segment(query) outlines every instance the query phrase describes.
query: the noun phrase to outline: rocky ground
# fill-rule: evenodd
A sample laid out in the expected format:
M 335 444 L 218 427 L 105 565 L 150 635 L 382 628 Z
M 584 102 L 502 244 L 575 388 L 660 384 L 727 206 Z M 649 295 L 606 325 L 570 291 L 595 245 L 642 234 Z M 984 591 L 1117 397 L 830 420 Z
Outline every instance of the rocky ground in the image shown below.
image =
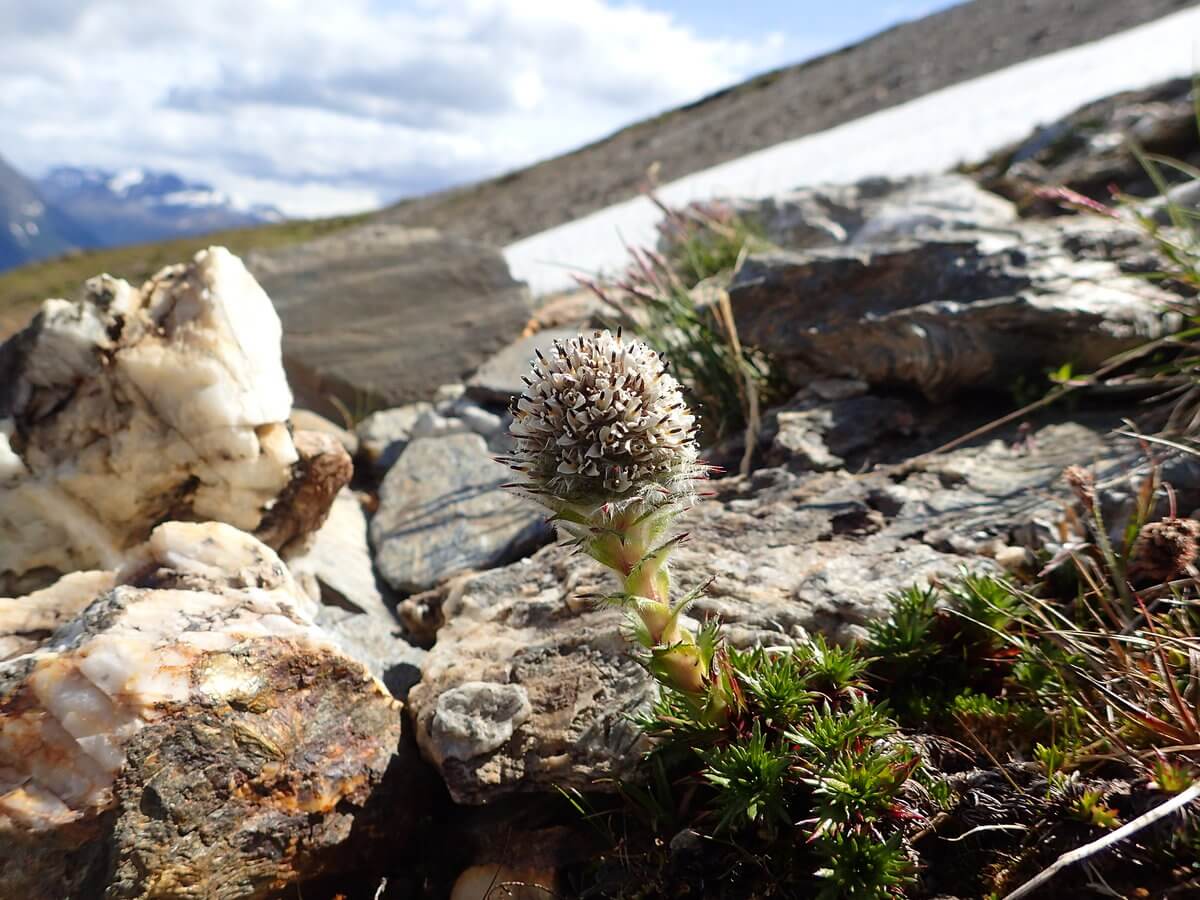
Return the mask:
M 370 334 L 381 299 L 356 295 L 356 256 L 335 234 L 317 255 L 284 251 L 242 262 L 212 249 L 136 288 L 110 277 L 91 281 L 79 302 L 53 301 L 0 351 L 0 761 L 0 895 L 27 898 L 484 896 L 496 880 L 542 885 L 504 896 L 571 895 L 567 873 L 599 848 L 558 791 L 611 792 L 614 778 L 635 778 L 646 740 L 628 720 L 657 690 L 621 636 L 622 613 L 587 601 L 607 589 L 604 571 L 555 544 L 541 510 L 501 489 L 508 473 L 491 458 L 506 449 L 507 406 L 532 353 L 603 318 L 584 296 L 557 298 L 537 311 L 494 252 L 458 239 L 369 226 L 396 279 L 428 287 L 427 308 L 453 311 L 463 336 L 453 346 L 427 336 L 419 313 L 388 356 L 371 360 L 304 324 L 314 303 L 345 302 L 348 332 Z M 779 385 L 746 474 L 723 476 L 690 515 L 673 568 L 687 585 L 710 583 L 691 615 L 720 621 L 732 646 L 791 646 L 817 633 L 850 644 L 890 608 L 890 593 L 967 571 L 1020 571 L 1058 538 L 1068 494 L 1063 468 L 1084 464 L 1117 488 L 1144 464 L 1143 448 L 1111 431 L 1142 412 L 1141 397 L 1108 396 L 1032 415 L 944 452 L 929 452 L 1010 410 L 1031 379 L 1069 362 L 1082 372 L 1177 327 L 1166 289 L 1140 277 L 1153 264 L 1150 247 L 1130 228 L 1101 218 L 1036 216 L 1018 185 L 1046 174 L 1081 187 L 1097 183 L 1095 152 L 1119 126 L 1170 129 L 1191 105 L 1177 84 L 1104 106 L 1105 123 L 1064 123 L 1049 158 L 1043 134 L 967 174 L 811 188 L 741 207 L 776 246 L 748 258 L 726 290 L 740 339 L 772 355 Z M 1041 38 L 1018 29 L 970 66 L 992 67 L 1057 35 L 1049 25 Z M 1135 12 L 1101 3 L 1095 17 L 1070 15 L 1080 27 L 1111 31 Z M 1165 459 L 1182 504 L 1200 488 L 1195 465 Z M 880 59 L 916 58 L 898 30 L 876 41 Z M 710 455 L 736 461 L 743 451 L 735 434 Z M 928 78 L 962 77 L 967 62 Z

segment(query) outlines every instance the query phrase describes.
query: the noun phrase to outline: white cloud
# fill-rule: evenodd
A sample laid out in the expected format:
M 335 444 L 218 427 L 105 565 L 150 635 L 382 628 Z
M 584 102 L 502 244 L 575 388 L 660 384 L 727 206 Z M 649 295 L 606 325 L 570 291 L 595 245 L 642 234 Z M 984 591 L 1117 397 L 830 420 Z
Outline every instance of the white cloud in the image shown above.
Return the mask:
M 0 65 L 0 153 L 35 175 L 54 163 L 88 164 L 118 169 L 133 165 L 169 169 L 299 215 L 355 210 L 454 183 L 491 175 L 570 149 L 626 124 L 783 62 L 784 40 L 776 35 L 753 41 L 703 38 L 664 14 L 592 0 L 410 0 L 401 8 L 367 0 L 322 4 L 293 0 L 92 0 L 88 2 L 0 0 L 0 30 L 7 38 Z

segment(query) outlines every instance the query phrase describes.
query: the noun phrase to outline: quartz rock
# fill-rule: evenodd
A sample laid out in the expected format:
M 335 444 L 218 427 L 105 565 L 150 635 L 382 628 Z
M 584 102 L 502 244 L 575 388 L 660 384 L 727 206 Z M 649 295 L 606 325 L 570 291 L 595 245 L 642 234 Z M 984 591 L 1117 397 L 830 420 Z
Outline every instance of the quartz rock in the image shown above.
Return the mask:
M 298 588 L 279 558 L 265 544 L 225 524 L 173 522 L 159 526 L 108 584 L 91 573 L 70 576 L 64 610 L 79 613 L 27 652 L 0 663 L 0 895 L 25 898 L 185 896 L 187 885 L 203 884 L 208 898 L 263 897 L 286 881 L 311 876 L 334 866 L 354 824 L 394 756 L 402 727 L 398 705 L 361 664 L 345 656 L 298 610 Z M 0 601 L 0 622 L 9 623 L 20 609 L 46 606 L 44 597 Z M 81 611 L 87 577 L 99 591 Z
M 359 449 L 359 440 L 355 432 L 341 426 L 321 415 L 306 409 L 294 408 L 289 420 L 294 431 L 313 431 L 327 433 L 335 437 L 351 457 L 357 456 Z
M 74 572 L 64 576 L 52 585 L 22 598 L 19 602 L 0 599 L 0 662 L 20 655 L 36 648 L 47 636 L 72 619 L 100 594 L 112 588 L 115 582 L 115 573 L 105 571 Z
M 0 594 L 44 586 L 60 572 L 118 568 L 126 551 L 145 540 L 156 523 L 169 519 L 217 520 L 251 532 L 259 528 L 268 509 L 277 523 L 288 518 L 284 496 L 306 496 L 297 483 L 300 455 L 286 425 L 292 400 L 280 359 L 280 324 L 268 298 L 237 258 L 221 247 L 199 252 L 191 263 L 165 268 L 139 289 L 105 275 L 88 281 L 80 301 L 47 300 L 31 324 L 0 347 Z M 300 525 L 307 527 L 320 518 L 320 510 L 307 510 Z M 295 529 L 281 528 L 278 537 L 293 539 Z

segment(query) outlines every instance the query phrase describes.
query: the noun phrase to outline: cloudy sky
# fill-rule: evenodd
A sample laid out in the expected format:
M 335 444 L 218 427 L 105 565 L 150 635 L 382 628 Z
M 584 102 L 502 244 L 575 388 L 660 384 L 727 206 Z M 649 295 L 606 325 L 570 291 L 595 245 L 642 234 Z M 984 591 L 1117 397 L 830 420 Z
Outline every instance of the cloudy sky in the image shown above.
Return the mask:
M 721 0 L 340 0 L 0 0 L 0 155 L 34 177 L 56 164 L 158 168 L 208 182 L 249 202 L 271 203 L 293 216 L 363 210 L 407 196 L 500 173 L 581 145 L 632 122 L 779 65 L 795 62 L 945 6 L 952 0 L 752 0 L 736 4 Z

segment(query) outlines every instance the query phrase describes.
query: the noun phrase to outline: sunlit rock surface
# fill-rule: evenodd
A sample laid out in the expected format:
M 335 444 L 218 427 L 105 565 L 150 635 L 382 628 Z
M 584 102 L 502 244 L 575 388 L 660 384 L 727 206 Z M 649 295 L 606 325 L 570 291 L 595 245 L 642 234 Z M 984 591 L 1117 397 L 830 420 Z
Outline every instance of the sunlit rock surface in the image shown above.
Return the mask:
M 294 497 L 299 455 L 286 426 L 292 401 L 280 358 L 280 322 L 267 296 L 238 259 L 221 247 L 199 252 L 191 263 L 165 268 L 139 289 L 106 275 L 89 280 L 79 301 L 49 300 L 27 328 L 0 347 L 0 594 L 24 593 L 49 583 L 57 572 L 116 568 L 129 548 L 145 540 L 154 524 L 168 519 L 217 520 L 254 532 L 284 492 Z M 279 540 L 290 539 L 296 529 L 274 525 Z M 275 509 L 276 523 L 287 515 Z
M 81 572 L 50 590 L 80 612 L 40 641 L 37 628 L 52 625 L 50 593 L 0 601 L 0 649 L 22 640 L 33 649 L 0 663 L 0 896 L 29 898 L 182 896 L 255 897 L 333 866 L 359 814 L 393 758 L 402 728 L 399 706 L 362 665 L 341 653 L 298 609 L 299 589 L 276 553 L 254 538 L 224 524 L 169 523 L 158 527 L 117 576 Z M 82 609 L 89 580 L 100 592 Z
M 903 471 L 812 471 L 811 454 L 803 449 L 799 466 L 782 465 L 711 482 L 712 494 L 680 520 L 690 537 L 671 556 L 680 592 L 700 583 L 709 586 L 688 611 L 699 621 L 719 620 L 726 640 L 737 647 L 788 645 L 816 632 L 844 643 L 863 635 L 863 624 L 888 614 L 892 594 L 914 585 L 950 579 L 961 570 L 992 571 L 998 549 L 1057 520 L 1067 490 L 1060 473 L 1072 461 L 1094 466 L 1099 478 L 1121 471 L 1122 450 L 1106 439 L 1108 419 L 1088 425 L 1075 422 L 1050 425 L 1031 432 L 1023 444 L 993 440 L 914 463 Z M 656 692 L 649 675 L 631 654 L 620 609 L 588 601 L 612 591 L 612 573 L 560 542 L 510 566 L 452 580 L 441 589 L 441 626 L 407 702 L 419 747 L 441 774 L 453 799 L 462 804 L 489 804 L 508 794 L 562 789 L 604 790 L 635 773 L 643 744 L 630 716 L 647 707 Z M 812 438 L 843 450 L 851 441 L 813 426 Z M 865 415 L 856 427 L 877 436 L 878 424 Z

